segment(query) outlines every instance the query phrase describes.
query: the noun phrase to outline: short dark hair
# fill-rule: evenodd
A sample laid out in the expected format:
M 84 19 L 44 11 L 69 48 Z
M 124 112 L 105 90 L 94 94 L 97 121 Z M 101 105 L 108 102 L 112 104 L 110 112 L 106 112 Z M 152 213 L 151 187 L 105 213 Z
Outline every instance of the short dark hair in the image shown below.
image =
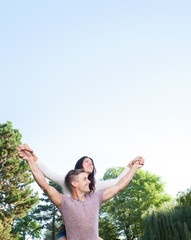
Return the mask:
M 90 181 L 90 186 L 89 184 L 90 192 L 94 192 L 95 190 L 95 178 L 96 170 L 93 159 L 87 156 L 84 156 L 82 157 L 76 162 L 75 169 L 83 169 L 83 162 L 85 158 L 89 158 L 92 162 L 93 168 L 93 170 L 91 174 L 89 174 L 88 178 Z
M 74 181 L 76 178 L 76 176 L 83 172 L 85 172 L 85 170 L 83 169 L 73 169 L 75 170 L 70 170 L 67 174 L 65 178 L 65 183 L 66 187 L 70 190 L 71 193 L 72 189 L 72 183 L 71 185 L 72 181 Z

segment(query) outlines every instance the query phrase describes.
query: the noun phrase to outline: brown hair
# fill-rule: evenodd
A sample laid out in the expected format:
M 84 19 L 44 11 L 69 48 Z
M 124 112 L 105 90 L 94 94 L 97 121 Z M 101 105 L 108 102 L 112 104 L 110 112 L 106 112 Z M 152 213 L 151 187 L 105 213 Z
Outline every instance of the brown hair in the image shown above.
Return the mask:
M 96 170 L 93 159 L 87 156 L 84 156 L 80 158 L 77 162 L 75 166 L 75 169 L 83 169 L 83 162 L 85 158 L 89 158 L 92 162 L 93 168 L 93 170 L 91 174 L 89 174 L 88 178 L 90 181 L 90 186 L 89 184 L 90 192 L 94 192 L 95 190 L 95 178 Z
M 65 178 L 65 183 L 66 187 L 70 190 L 71 193 L 72 190 L 72 181 L 76 180 L 76 176 L 77 176 L 81 173 L 86 171 L 83 169 L 73 169 L 75 170 L 70 170 L 67 174 Z

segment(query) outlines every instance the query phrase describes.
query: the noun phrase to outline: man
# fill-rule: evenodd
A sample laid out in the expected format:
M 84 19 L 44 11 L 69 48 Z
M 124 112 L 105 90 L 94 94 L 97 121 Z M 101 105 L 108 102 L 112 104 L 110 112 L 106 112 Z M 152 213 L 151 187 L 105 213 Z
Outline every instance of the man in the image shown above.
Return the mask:
M 73 170 L 69 171 L 65 179 L 65 183 L 71 192 L 71 197 L 68 197 L 59 193 L 56 189 L 48 185 L 44 176 L 40 171 L 36 165 L 31 153 L 26 150 L 22 151 L 18 150 L 19 156 L 26 160 L 36 181 L 41 188 L 49 198 L 52 202 L 60 211 L 64 220 L 66 228 L 67 236 L 67 240 L 98 240 L 98 223 L 99 209 L 102 203 L 110 199 L 114 196 L 126 186 L 127 186 L 136 172 L 138 168 L 142 167 L 144 163 L 143 157 L 137 157 L 134 164 L 126 175 L 120 179 L 120 181 L 115 185 L 106 189 L 106 190 L 93 193 L 89 195 L 89 182 L 88 175 L 83 169 Z

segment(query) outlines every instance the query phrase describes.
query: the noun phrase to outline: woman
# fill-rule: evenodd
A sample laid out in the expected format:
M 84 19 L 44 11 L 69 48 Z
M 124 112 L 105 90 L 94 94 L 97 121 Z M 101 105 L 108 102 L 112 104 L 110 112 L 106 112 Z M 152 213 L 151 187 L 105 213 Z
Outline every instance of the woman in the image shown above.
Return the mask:
M 141 157 L 138 157 L 134 159 L 134 160 L 129 163 L 127 168 L 115 179 L 113 179 L 102 181 L 95 181 L 95 177 L 96 171 L 93 160 L 90 158 L 86 156 L 84 156 L 78 160 L 75 166 L 75 169 L 78 169 L 83 168 L 88 175 L 88 179 L 90 180 L 90 192 L 99 191 L 105 190 L 107 188 L 114 185 L 115 184 L 128 172 L 128 168 L 129 168 L 137 161 L 140 160 L 143 165 L 144 161 Z M 57 184 L 62 187 L 63 193 L 69 196 L 71 195 L 65 184 L 65 175 L 60 175 L 47 168 L 36 156 L 28 145 L 18 145 L 18 147 L 21 151 L 26 150 L 30 151 L 38 167 L 45 176 L 46 177 Z M 66 233 L 64 225 L 62 224 L 60 228 L 60 230 L 57 237 L 57 240 L 66 240 Z M 98 239 L 101 240 L 101 238 Z

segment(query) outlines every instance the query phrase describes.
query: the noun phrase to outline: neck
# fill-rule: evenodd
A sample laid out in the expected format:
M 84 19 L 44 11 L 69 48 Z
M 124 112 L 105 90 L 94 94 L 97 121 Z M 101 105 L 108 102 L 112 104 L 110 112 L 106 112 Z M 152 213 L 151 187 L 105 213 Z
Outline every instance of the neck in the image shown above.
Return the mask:
M 82 192 L 77 189 L 73 189 L 72 192 L 72 198 L 76 199 L 83 202 L 85 200 L 85 196 L 86 192 Z

